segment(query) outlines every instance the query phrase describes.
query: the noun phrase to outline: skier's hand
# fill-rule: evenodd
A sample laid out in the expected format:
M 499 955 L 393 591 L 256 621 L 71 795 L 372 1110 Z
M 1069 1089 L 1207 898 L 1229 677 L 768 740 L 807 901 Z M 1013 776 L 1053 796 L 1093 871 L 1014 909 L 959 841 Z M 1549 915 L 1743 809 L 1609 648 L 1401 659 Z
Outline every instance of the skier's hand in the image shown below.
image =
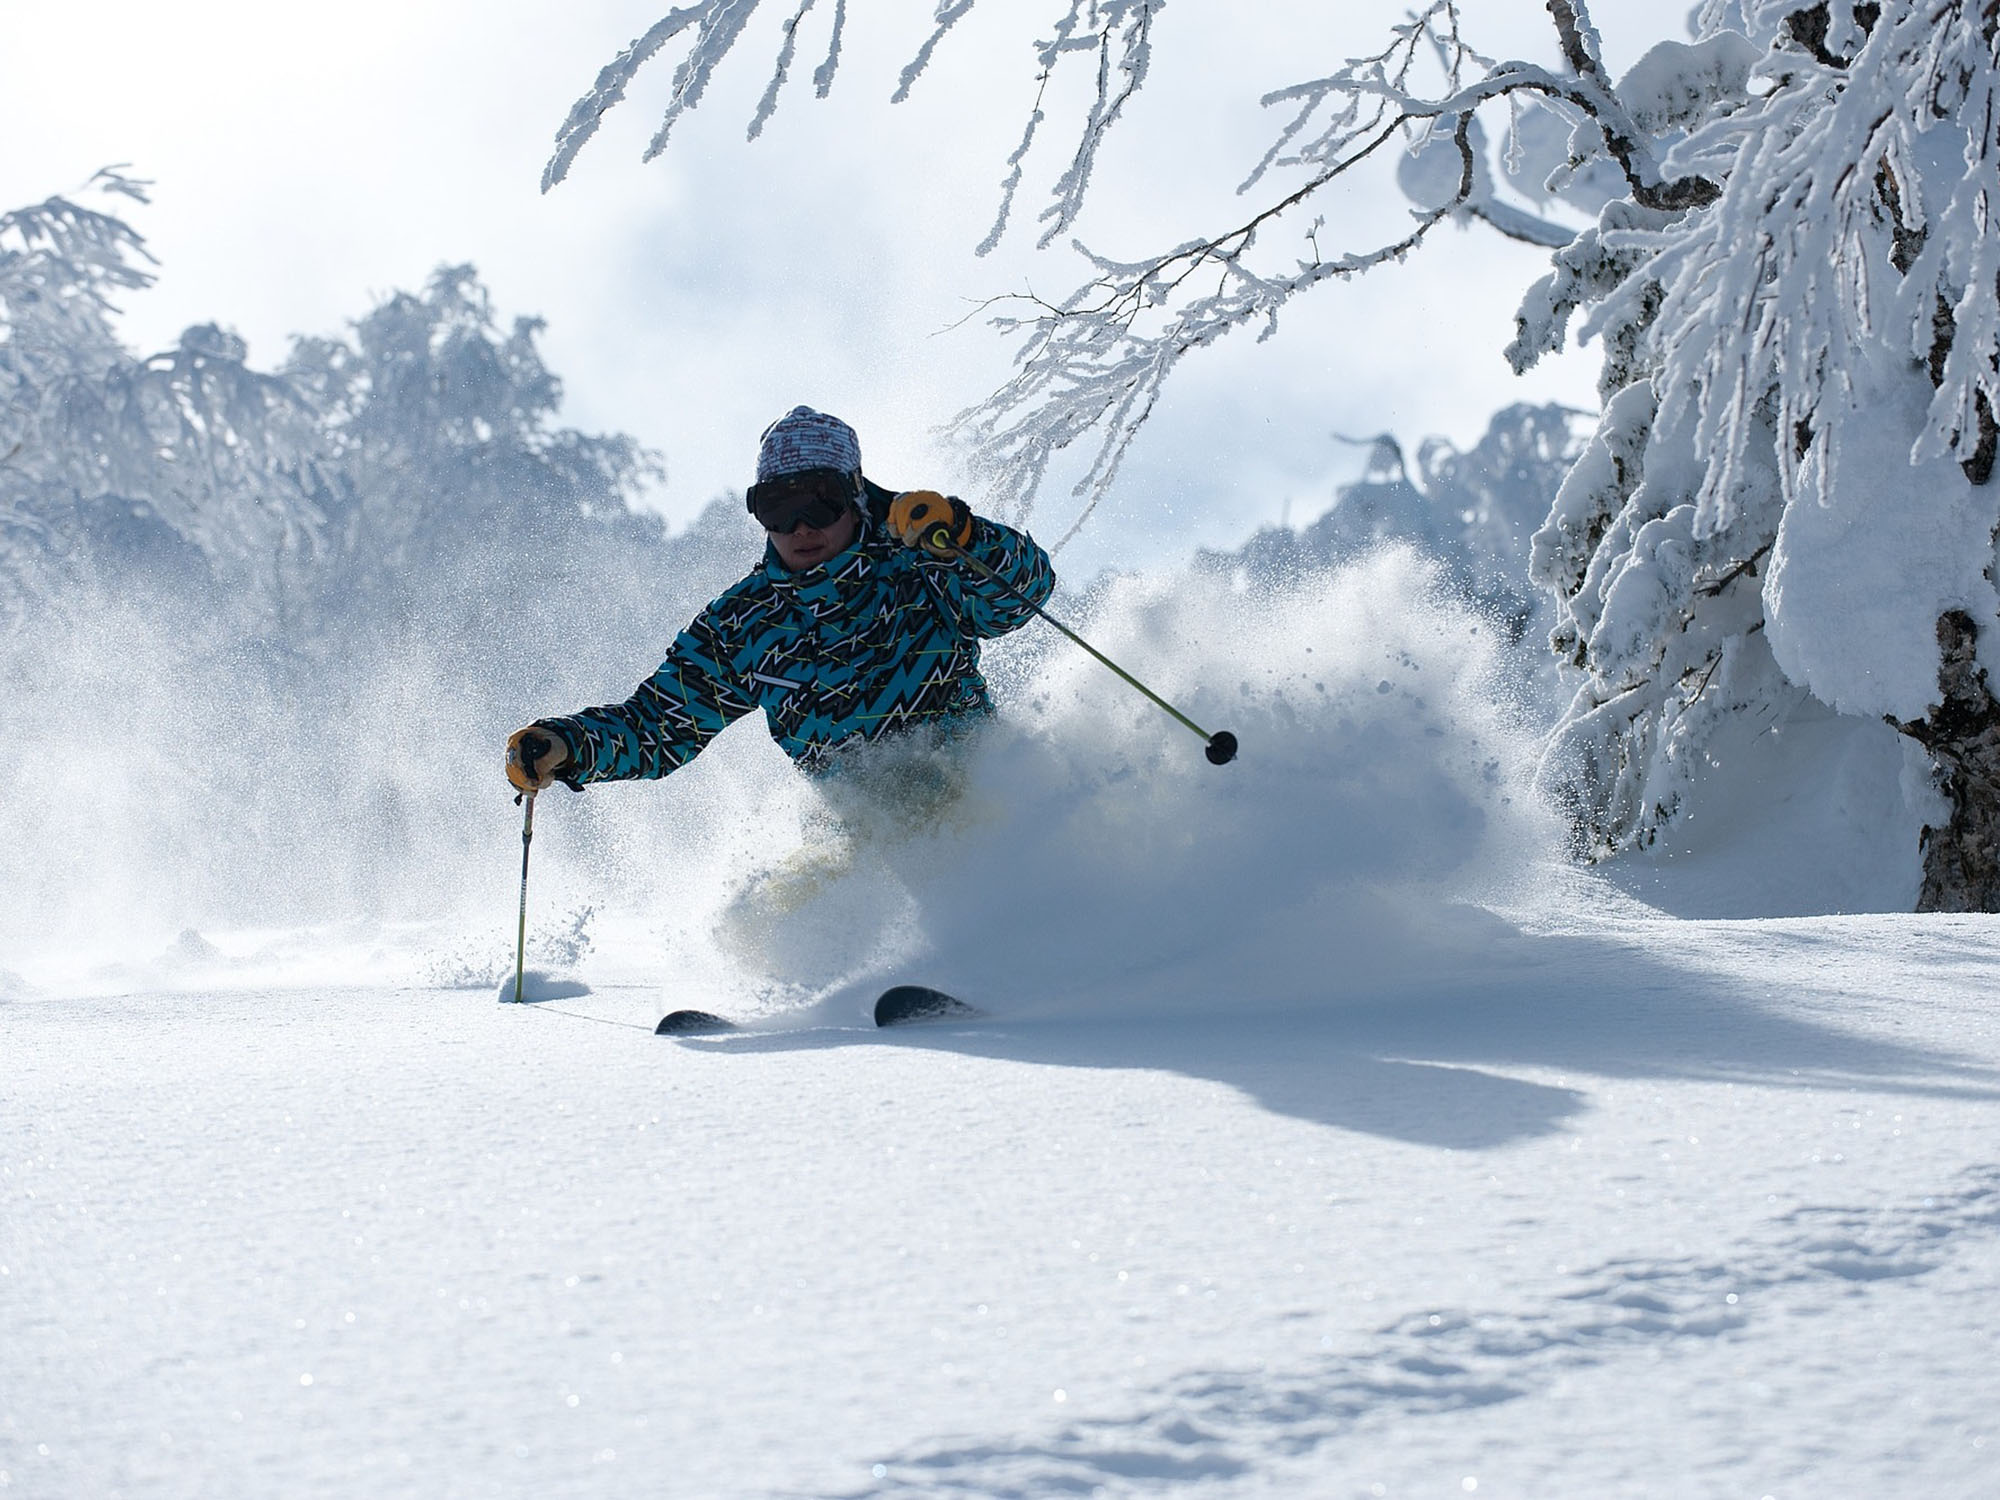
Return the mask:
M 537 725 L 530 725 L 512 733 L 507 743 L 505 769 L 508 780 L 516 789 L 524 793 L 538 792 L 552 783 L 556 772 L 571 760 L 568 744 L 559 734 Z
M 963 548 L 971 542 L 973 531 L 973 514 L 963 502 L 926 489 L 897 494 L 888 511 L 888 526 L 905 546 L 920 547 L 936 556 L 949 557 L 950 551 L 936 544 L 936 534 L 941 526 L 951 547 Z

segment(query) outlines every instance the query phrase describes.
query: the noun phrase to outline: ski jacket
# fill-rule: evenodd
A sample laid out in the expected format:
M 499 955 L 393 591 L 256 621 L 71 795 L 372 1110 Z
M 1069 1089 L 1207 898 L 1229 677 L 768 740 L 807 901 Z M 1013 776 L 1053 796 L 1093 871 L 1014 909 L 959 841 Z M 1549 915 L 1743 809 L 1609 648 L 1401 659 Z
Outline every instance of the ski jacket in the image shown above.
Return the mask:
M 816 774 L 830 769 L 836 752 L 858 743 L 922 726 L 946 733 L 993 710 L 979 666 L 979 641 L 1013 631 L 1029 619 L 1031 609 L 970 568 L 903 545 L 887 531 L 885 520 L 892 493 L 871 482 L 856 542 L 831 559 L 797 573 L 787 569 L 767 543 L 764 562 L 703 609 L 677 637 L 664 662 L 626 701 L 538 722 L 565 740 L 573 758 L 560 776 L 574 788 L 597 781 L 663 777 L 691 759 L 724 727 L 754 710 L 763 710 L 772 737 L 801 768 Z M 1054 575 L 1048 555 L 1027 535 L 977 516 L 967 552 L 1038 606 L 1053 590 Z

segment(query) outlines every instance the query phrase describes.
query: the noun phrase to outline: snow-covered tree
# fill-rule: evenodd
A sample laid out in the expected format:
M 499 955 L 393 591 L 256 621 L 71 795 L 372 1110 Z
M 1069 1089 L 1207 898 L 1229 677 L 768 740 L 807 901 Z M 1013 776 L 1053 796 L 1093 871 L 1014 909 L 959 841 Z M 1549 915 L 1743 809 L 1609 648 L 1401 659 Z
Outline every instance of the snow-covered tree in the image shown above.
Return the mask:
M 1534 543 L 1534 576 L 1563 600 L 1556 645 L 1588 678 L 1554 740 L 1544 781 L 1575 814 L 1579 850 L 1592 855 L 1644 845 L 1677 810 L 1716 725 L 1737 713 L 1779 713 L 1808 693 L 1844 713 L 1886 716 L 1930 752 L 1955 809 L 1949 828 L 1929 831 L 1924 905 L 2000 907 L 2000 711 L 1985 683 L 1995 637 L 1993 466 L 2000 385 L 2000 238 L 1990 229 L 2000 148 L 2000 15 L 1989 0 L 1705 0 L 1688 43 L 1663 42 L 1614 82 L 1584 0 L 1547 0 L 1557 61 L 1494 61 L 1467 41 L 1455 0 L 1436 0 L 1393 29 L 1386 47 L 1266 96 L 1283 120 L 1242 186 L 1251 208 L 1158 254 L 1116 257 L 1085 250 L 1091 272 L 1067 297 L 1000 299 L 996 323 L 1019 342 L 1015 378 L 961 420 L 1005 500 L 1025 511 L 1061 449 L 1089 437 L 1083 513 L 1103 494 L 1181 357 L 1245 326 L 1269 337 L 1293 297 L 1403 258 L 1444 221 L 1472 219 L 1556 251 L 1554 272 L 1528 294 L 1511 356 L 1519 367 L 1562 345 L 1577 312 L 1604 347 L 1604 419 Z M 1095 68 L 1096 92 L 1042 218 L 1044 246 L 1075 227 L 1101 144 L 1146 80 L 1164 7 L 1160 0 L 1058 0 L 1034 57 L 1043 81 L 1068 63 Z M 543 185 L 557 183 L 639 69 L 678 37 L 688 37 L 653 156 L 743 35 L 760 0 L 696 0 L 673 11 L 605 68 L 564 124 Z M 1374 244 L 1329 245 L 1315 208 L 1331 185 L 1376 156 L 1398 159 L 1414 222 Z M 754 137 L 776 105 L 815 0 L 798 0 L 750 131 Z M 972 0 L 941 0 L 894 96 L 904 97 Z M 1011 159 L 989 245 L 1004 230 L 1045 114 L 1037 106 Z M 824 95 L 839 65 L 845 3 L 836 4 L 814 85 Z M 1579 235 L 1574 208 L 1597 218 Z
M 1719 185 L 1715 202 L 1675 213 L 1622 200 L 1563 252 L 1524 306 L 1517 364 L 1559 345 L 1574 313 L 1606 344 L 1604 422 L 1536 540 L 1535 577 L 1566 601 L 1556 644 L 1589 674 L 1554 740 L 1544 778 L 1571 803 L 1587 850 L 1644 845 L 1675 813 L 1719 723 L 1746 712 L 1778 720 L 1808 693 L 1842 713 L 1887 717 L 1931 752 L 1955 808 L 1950 826 L 1927 833 L 1925 907 L 2000 907 L 2000 716 L 1978 670 L 1981 640 L 1990 665 L 2000 606 L 1992 576 L 2000 494 L 1992 485 L 2000 372 L 2000 249 L 1989 224 L 2000 185 L 2000 18 L 1989 4 L 1815 4 L 1719 0 L 1700 11 L 1695 44 L 1656 47 L 1619 87 L 1676 168 Z
M 388 295 L 339 337 L 301 339 L 280 371 L 252 369 L 243 340 L 216 322 L 188 328 L 171 350 L 140 358 L 119 337 L 116 296 L 142 292 L 154 279 L 142 237 L 119 215 L 59 197 L 0 216 L 0 618 L 50 620 L 121 599 L 145 618 L 176 612 L 175 630 L 221 650 L 261 642 L 265 659 L 312 672 L 314 660 L 351 665 L 365 644 L 492 656 L 500 643 L 534 632 L 537 614 L 604 615 L 653 607 L 664 572 L 687 560 L 688 545 L 667 546 L 659 520 L 630 506 L 660 461 L 628 436 L 590 436 L 556 424 L 562 387 L 535 347 L 541 323 L 524 317 L 502 332 L 471 266 L 442 267 L 421 292 Z M 114 171 L 99 175 L 96 189 L 144 202 L 146 186 Z
M 1529 584 L 1527 565 L 1532 537 L 1584 445 L 1588 415 L 1562 406 L 1517 404 L 1496 413 L 1478 442 L 1464 451 L 1439 436 L 1422 440 L 1412 461 L 1394 436 L 1385 434 L 1368 441 L 1368 457 L 1361 477 L 1338 488 L 1327 511 L 1301 527 L 1283 525 L 1261 529 L 1236 551 L 1200 553 L 1202 566 L 1239 572 L 1250 583 L 1289 585 L 1305 573 L 1350 562 L 1383 545 L 1408 545 L 1439 563 L 1448 587 L 1493 619 L 1517 643 L 1547 611 L 1547 597 Z
M 472 266 L 440 267 L 420 293 L 392 293 L 354 323 L 350 336 L 299 339 L 282 374 L 312 399 L 321 423 L 327 551 L 317 581 L 320 607 L 350 631 L 359 626 L 380 635 L 428 625 L 436 643 L 461 642 L 490 653 L 494 631 L 511 638 L 529 603 L 565 578 L 616 593 L 625 574 L 644 567 L 663 536 L 658 517 L 632 510 L 629 503 L 659 468 L 658 458 L 627 436 L 593 436 L 555 425 L 562 387 L 536 348 L 542 321 L 522 316 L 503 332 Z
M 134 358 L 114 332 L 115 296 L 150 284 L 143 240 L 122 218 L 58 197 L 0 215 L 0 612 L 10 616 L 54 603 L 88 583 L 211 572 L 267 610 L 280 608 L 288 577 L 319 521 L 311 499 L 313 428 L 310 413 L 286 381 L 248 369 L 241 339 L 212 324 L 186 330 L 176 348 L 149 358 Z M 144 201 L 144 184 L 109 170 L 92 182 L 100 191 Z

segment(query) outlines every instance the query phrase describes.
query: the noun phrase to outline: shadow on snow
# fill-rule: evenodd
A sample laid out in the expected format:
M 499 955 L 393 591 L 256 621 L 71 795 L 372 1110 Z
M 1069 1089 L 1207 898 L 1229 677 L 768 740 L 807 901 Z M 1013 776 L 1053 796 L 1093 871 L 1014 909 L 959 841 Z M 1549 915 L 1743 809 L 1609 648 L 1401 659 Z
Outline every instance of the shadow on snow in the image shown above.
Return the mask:
M 1330 975 L 1325 996 L 1264 1010 L 1235 995 L 1208 1010 L 1009 1016 L 1001 1006 L 991 1021 L 884 1033 L 831 1028 L 750 1032 L 681 1043 L 733 1052 L 780 1052 L 869 1044 L 926 1048 L 1039 1065 L 1174 1072 L 1231 1086 L 1273 1112 L 1342 1129 L 1451 1150 L 1491 1149 L 1549 1134 L 1587 1107 L 1588 1096 L 1566 1076 L 1727 1082 L 2000 1100 L 2000 1073 L 1961 1056 L 1864 1035 L 1774 1007 L 1763 998 L 1782 988 L 1823 1002 L 1827 993 L 1807 970 L 1785 986 L 1716 975 L 1592 935 L 1515 933 L 1489 975 L 1415 987 L 1345 989 Z M 1555 1072 L 1555 1084 L 1510 1076 L 1508 1070 Z

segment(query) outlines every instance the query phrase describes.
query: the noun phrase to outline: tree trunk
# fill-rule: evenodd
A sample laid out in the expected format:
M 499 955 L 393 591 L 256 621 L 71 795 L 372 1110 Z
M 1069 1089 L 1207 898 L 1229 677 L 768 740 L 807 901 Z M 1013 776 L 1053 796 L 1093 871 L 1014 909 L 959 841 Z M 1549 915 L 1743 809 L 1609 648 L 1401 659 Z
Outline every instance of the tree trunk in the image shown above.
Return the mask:
M 1924 875 L 1917 910 L 1928 912 L 2000 912 L 2000 708 L 1975 657 L 1978 630 L 1970 615 L 1952 610 L 1938 619 L 1942 703 L 1925 719 L 1894 726 L 1923 745 L 1931 756 L 1953 811 L 1948 825 L 1923 830 Z

